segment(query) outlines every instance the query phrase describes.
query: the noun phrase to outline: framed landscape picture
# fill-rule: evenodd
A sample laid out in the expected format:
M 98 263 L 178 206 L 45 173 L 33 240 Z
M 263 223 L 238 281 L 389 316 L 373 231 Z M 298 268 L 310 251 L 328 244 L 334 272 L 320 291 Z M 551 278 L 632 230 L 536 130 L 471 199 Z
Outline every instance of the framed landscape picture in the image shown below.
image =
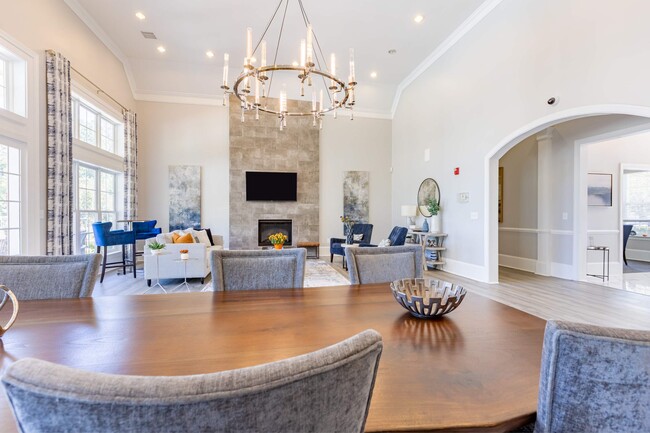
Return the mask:
M 588 206 L 612 206 L 612 174 L 594 173 L 588 173 L 587 187 L 588 201 Z

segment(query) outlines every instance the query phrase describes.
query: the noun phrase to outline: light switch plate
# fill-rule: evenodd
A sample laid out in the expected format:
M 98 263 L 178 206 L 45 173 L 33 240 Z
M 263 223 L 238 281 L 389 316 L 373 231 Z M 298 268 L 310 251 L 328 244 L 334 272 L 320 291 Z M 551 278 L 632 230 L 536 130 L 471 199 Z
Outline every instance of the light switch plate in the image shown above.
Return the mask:
M 562 220 L 568 220 L 568 214 L 567 212 L 563 212 L 562 215 Z
M 462 193 L 458 193 L 458 202 L 461 203 L 468 203 L 470 198 L 469 193 L 467 192 L 460 192 Z
M 424 150 L 424 161 L 426 162 L 430 161 L 430 149 L 428 148 Z
M 478 212 L 471 212 L 470 215 L 470 219 L 473 220 L 477 220 L 478 218 Z

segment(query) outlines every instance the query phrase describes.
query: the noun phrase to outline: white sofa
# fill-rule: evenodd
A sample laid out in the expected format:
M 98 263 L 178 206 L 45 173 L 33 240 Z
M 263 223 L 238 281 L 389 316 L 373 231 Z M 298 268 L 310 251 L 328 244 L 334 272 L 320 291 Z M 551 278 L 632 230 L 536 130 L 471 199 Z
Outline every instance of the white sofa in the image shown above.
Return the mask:
M 203 244 L 205 243 L 192 243 L 176 244 L 172 243 L 171 237 L 174 232 L 160 234 L 153 238 L 149 239 L 145 242 L 144 261 L 144 277 L 147 281 L 147 285 L 151 286 L 151 281 L 159 279 L 184 278 L 184 264 L 180 259 L 180 250 L 184 249 L 188 250 L 189 258 L 187 262 L 187 278 L 201 278 L 201 283 L 204 283 L 204 279 L 210 272 L 210 251 L 223 249 L 223 238 L 219 235 L 213 235 L 214 246 Z M 152 255 L 150 249 L 146 246 L 154 240 L 166 245 L 161 254 L 157 255 Z M 182 235 L 192 229 L 175 232 Z

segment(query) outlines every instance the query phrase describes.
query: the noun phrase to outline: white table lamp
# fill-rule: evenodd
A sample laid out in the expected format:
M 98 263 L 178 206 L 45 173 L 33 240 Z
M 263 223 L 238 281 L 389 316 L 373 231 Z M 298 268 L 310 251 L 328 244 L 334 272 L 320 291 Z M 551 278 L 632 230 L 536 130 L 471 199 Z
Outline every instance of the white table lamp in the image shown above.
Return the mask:
M 417 216 L 417 206 L 415 205 L 402 205 L 401 208 L 401 216 L 406 217 L 407 217 L 407 225 L 410 229 L 414 229 L 415 228 L 415 224 L 413 218 L 413 217 Z

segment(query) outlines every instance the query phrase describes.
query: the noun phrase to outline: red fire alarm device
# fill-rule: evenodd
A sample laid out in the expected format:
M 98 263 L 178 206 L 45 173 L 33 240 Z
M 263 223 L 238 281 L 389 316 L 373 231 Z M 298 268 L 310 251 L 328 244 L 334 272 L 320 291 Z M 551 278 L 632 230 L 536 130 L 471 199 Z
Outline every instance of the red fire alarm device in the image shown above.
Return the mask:
M 454 170 L 454 175 L 459 175 L 460 171 L 459 167 L 456 167 Z

